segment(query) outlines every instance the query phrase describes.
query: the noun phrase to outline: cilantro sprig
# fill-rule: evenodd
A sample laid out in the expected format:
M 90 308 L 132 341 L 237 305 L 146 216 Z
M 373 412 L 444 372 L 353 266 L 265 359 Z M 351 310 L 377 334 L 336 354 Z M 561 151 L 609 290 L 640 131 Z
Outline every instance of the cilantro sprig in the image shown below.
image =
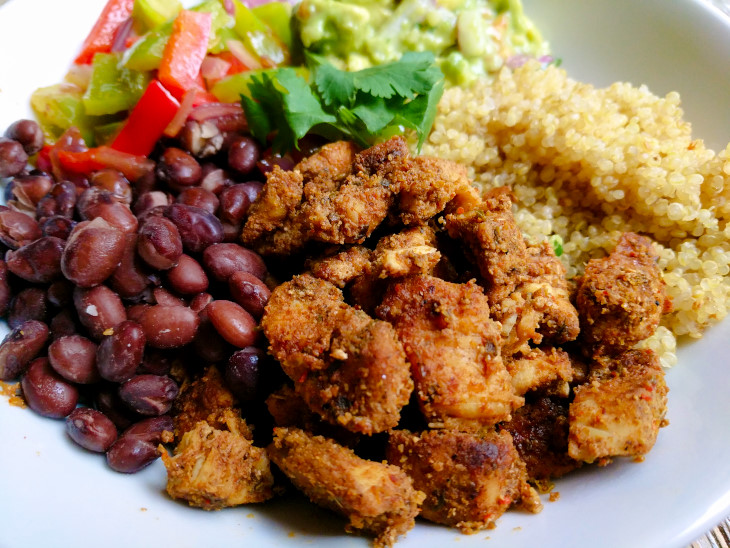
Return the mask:
M 273 132 L 272 148 L 278 153 L 298 147 L 298 141 L 310 132 L 333 139 L 342 138 L 350 139 L 363 146 L 369 146 L 379 139 L 402 132 L 405 127 L 416 131 L 420 150 L 434 121 L 437 105 L 444 88 L 444 76 L 430 52 L 408 52 L 398 61 L 354 72 L 340 71 L 322 57 L 310 54 L 307 59 L 310 75 L 310 82 L 292 68 L 281 68 L 253 75 L 249 87 L 250 97 L 242 96 L 242 104 L 252 135 L 263 144 Z

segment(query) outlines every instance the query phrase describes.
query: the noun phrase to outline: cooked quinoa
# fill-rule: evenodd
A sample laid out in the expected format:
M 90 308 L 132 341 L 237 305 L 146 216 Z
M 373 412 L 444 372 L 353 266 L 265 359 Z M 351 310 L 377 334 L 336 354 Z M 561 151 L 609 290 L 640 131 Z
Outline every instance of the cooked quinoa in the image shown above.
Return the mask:
M 690 124 L 684 120 L 678 93 L 671 93 L 660 99 L 646 88 L 618 82 L 603 90 L 568 78 L 563 69 L 531 62 L 515 70 L 503 69 L 493 82 L 478 82 L 468 89 L 456 87 L 445 91 L 432 132 L 422 153 L 455 160 L 469 166 L 471 177 L 483 190 L 508 184 L 516 197 L 515 216 L 527 239 L 536 243 L 557 234 L 563 241 L 562 259 L 571 278 L 581 274 L 588 259 L 609 253 L 624 230 L 647 234 L 653 238 L 675 311 L 664 317 L 663 326 L 643 345 L 657 350 L 665 367 L 675 364 L 676 336 L 700 337 L 704 328 L 724 318 L 730 305 L 730 226 L 725 224 L 730 212 L 730 145 L 718 155 L 692 136 Z

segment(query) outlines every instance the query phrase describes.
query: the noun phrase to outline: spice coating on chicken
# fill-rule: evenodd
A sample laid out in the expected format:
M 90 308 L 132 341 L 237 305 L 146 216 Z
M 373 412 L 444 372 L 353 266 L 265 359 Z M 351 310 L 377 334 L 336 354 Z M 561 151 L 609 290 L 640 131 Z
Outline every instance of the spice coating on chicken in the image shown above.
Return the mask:
M 242 419 L 229 416 L 225 427 L 215 428 L 204 421 L 199 422 L 183 435 L 172 456 L 162 449 L 162 459 L 168 474 L 166 489 L 171 498 L 185 500 L 191 506 L 212 510 L 252 503 L 263 502 L 273 497 L 273 477 L 270 470 L 269 460 L 265 450 L 254 446 L 250 438 L 250 430 Z
M 311 499 L 314 503 L 329 509 L 349 519 L 347 532 L 361 532 L 375 536 L 374 547 L 391 547 L 398 538 L 414 527 L 420 504 L 425 496 L 414 488 L 411 479 L 398 467 L 383 463 L 366 460 L 359 457 L 351 450 L 321 436 L 314 436 L 297 428 L 275 428 L 275 438 L 268 448 L 269 456 L 289 478 L 293 484 Z
M 558 392 L 567 397 L 569 393 L 569 382 L 573 380 L 573 369 L 569 355 L 565 352 L 554 347 L 543 347 L 541 348 L 534 348 L 524 354 L 517 354 L 505 359 L 505 364 L 510 374 L 516 394 L 521 396 L 530 391 L 549 388 L 554 392 Z
M 441 212 L 451 200 L 467 203 L 476 202 L 476 195 L 463 167 L 451 162 L 435 158 L 411 158 L 405 141 L 399 136 L 355 154 L 352 144 L 341 142 L 326 145 L 312 157 L 302 161 L 289 173 L 276 168 L 268 177 L 260 198 L 252 206 L 242 233 L 243 243 L 264 255 L 283 255 L 300 252 L 311 242 L 338 244 L 362 243 L 389 216 L 408 225 L 424 224 L 433 216 Z
M 527 467 L 527 472 L 529 480 L 546 480 L 559 477 L 581 466 L 582 462 L 568 456 L 568 433 L 569 429 L 568 402 L 567 398 L 547 397 L 543 396 L 527 402 L 515 412 L 511 421 L 500 426 L 511 433 L 516 448 Z
M 481 288 L 473 281 L 466 284 L 456 284 L 428 276 L 414 276 L 391 285 L 376 312 L 377 316 L 392 323 L 397 331 L 408 357 L 422 412 L 431 423 L 461 430 L 472 430 L 509 419 L 511 411 L 523 404 L 523 399 L 515 395 L 509 375 L 501 359 L 499 327 L 489 318 L 488 302 Z
M 575 388 L 575 397 L 570 407 L 569 456 L 587 462 L 618 456 L 639 457 L 649 452 L 656 442 L 659 428 L 664 426 L 668 391 L 664 377 L 664 372 L 655 353 L 650 350 L 630 350 L 611 358 L 603 358 L 599 365 L 594 366 L 586 383 Z
M 582 338 L 588 352 L 594 355 L 617 353 L 632 347 L 636 343 L 652 335 L 658 326 L 662 315 L 671 310 L 671 302 L 667 297 L 661 271 L 657 264 L 658 257 L 652 247 L 651 240 L 635 233 L 624 233 L 613 252 L 606 257 L 589 261 L 578 284 L 576 294 L 576 306 L 580 314 Z
M 384 431 L 395 426 L 400 418 L 400 409 L 408 403 L 413 384 L 402 346 L 392 326 L 346 304 L 341 291 L 330 283 L 306 274 L 297 276 L 273 290 L 261 322 L 262 327 L 270 345 L 270 353 L 280 362 L 285 373 L 294 381 L 296 390 L 310 408 L 331 423 L 341 425 L 349 430 L 369 434 Z
M 489 432 L 481 435 L 443 430 L 432 430 L 417 434 L 404 430 L 394 430 L 390 435 L 387 451 L 388 462 L 402 468 L 413 480 L 415 488 L 427 494 L 421 510 L 421 516 L 431 521 L 457 527 L 464 532 L 472 532 L 489 527 L 513 504 L 518 503 L 530 511 L 539 512 L 542 507 L 536 492 L 527 482 L 526 468 L 513 445 L 509 432 Z
M 574 340 L 579 334 L 578 314 L 570 301 L 568 283 L 565 278 L 565 270 L 549 244 L 531 247 L 527 246 L 512 214 L 512 201 L 508 192 L 500 187 L 486 194 L 480 207 L 464 213 L 454 213 L 446 216 L 446 227 L 451 237 L 466 244 L 468 253 L 478 268 L 489 300 L 492 317 L 501 323 L 505 341 L 502 353 L 507 356 L 519 352 L 529 352 L 529 343 L 540 344 L 546 339 L 558 343 Z
M 193 429 L 199 421 L 206 421 L 212 426 L 218 428 L 220 424 L 220 418 L 226 410 L 232 410 L 237 403 L 233 394 L 226 385 L 222 375 L 216 366 L 209 366 L 201 376 L 191 382 L 183 384 L 179 394 L 174 403 L 173 416 L 175 438 L 178 442 L 184 434 Z

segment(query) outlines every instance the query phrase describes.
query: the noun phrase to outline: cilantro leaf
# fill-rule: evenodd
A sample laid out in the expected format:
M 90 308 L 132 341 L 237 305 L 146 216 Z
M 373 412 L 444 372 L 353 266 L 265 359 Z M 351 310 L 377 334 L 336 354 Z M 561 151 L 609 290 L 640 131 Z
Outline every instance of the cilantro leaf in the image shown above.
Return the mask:
M 284 115 L 297 140 L 301 139 L 312 127 L 320 123 L 336 123 L 336 118 L 332 115 L 325 112 L 319 100 L 307 82 L 292 69 L 281 69 L 277 76 L 277 82 L 285 91 L 283 97 Z
M 417 132 L 419 152 L 435 119 L 436 108 L 444 88 L 444 77 L 431 52 L 411 52 L 403 55 L 399 61 L 354 72 L 341 71 L 318 55 L 306 54 L 312 80 L 311 84 L 290 68 L 274 69 L 252 77 L 249 89 L 251 100 L 242 96 L 242 105 L 254 137 L 263 143 L 273 130 L 275 135 L 272 145 L 275 151 L 282 152 L 298 146 L 298 141 L 310 131 L 331 138 L 342 136 L 352 139 L 362 146 L 369 146 L 379 138 L 402 133 L 404 127 Z

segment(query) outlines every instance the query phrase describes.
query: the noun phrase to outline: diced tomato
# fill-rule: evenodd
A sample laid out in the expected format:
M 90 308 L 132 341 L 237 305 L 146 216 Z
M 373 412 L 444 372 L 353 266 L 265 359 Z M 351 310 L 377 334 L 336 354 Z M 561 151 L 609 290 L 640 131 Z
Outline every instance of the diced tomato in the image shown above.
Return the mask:
M 164 50 L 158 73 L 158 77 L 161 82 L 177 99 L 181 99 L 188 89 L 199 86 L 200 70 L 207 51 L 212 22 L 212 17 L 210 13 L 182 10 L 176 18 L 173 24 L 172 32 Z
M 115 169 L 123 174 L 129 181 L 134 182 L 154 169 L 155 163 L 146 157 L 127 153 L 104 146 L 77 152 L 62 150 L 58 151 L 58 160 L 65 171 L 75 174 L 89 175 L 94 172 L 106 168 Z
M 100 15 L 89 34 L 86 38 L 82 46 L 81 51 L 74 62 L 77 64 L 91 64 L 94 54 L 100 52 L 109 52 L 114 41 L 119 28 L 131 15 L 134 3 L 134 0 L 108 0 Z
M 111 145 L 113 149 L 127 153 L 142 156 L 148 156 L 166 128 L 174 118 L 180 107 L 178 102 L 165 88 L 158 80 L 153 80 L 148 86 L 140 99 L 131 112 L 127 121 Z
M 225 75 L 228 76 L 242 72 L 251 71 L 253 67 L 248 66 L 244 64 L 241 60 L 229 51 L 225 50 L 218 54 L 221 59 L 229 63 L 231 65 Z

